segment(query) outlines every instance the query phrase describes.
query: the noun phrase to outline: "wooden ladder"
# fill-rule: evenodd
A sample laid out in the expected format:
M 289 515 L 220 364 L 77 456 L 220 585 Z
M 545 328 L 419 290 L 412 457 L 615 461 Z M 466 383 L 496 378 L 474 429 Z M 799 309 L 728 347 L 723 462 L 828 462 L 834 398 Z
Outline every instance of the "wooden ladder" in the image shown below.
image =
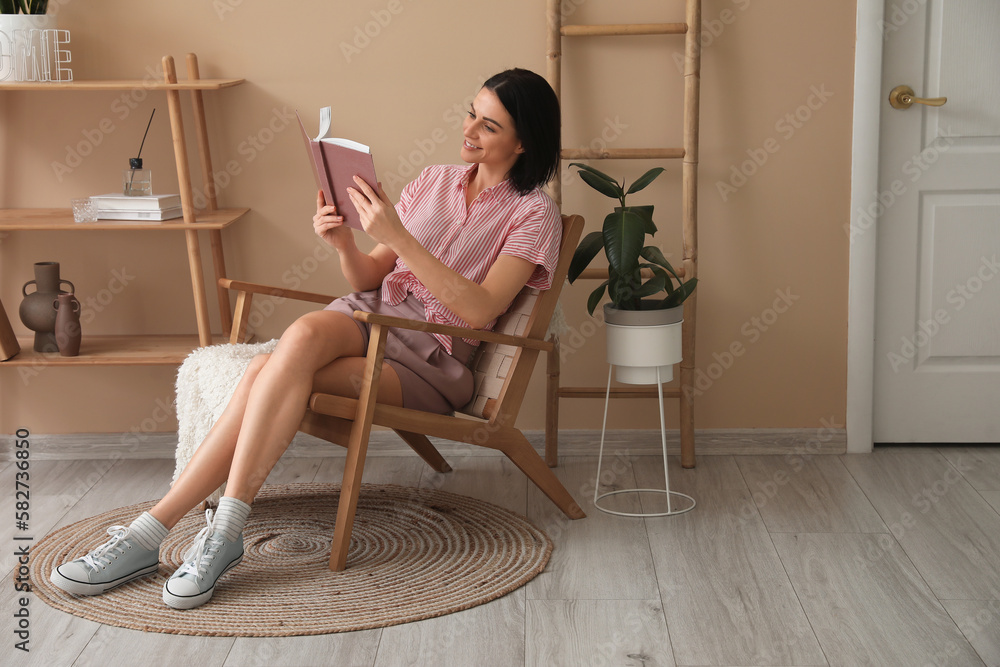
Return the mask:
M 562 25 L 562 0 L 548 0 L 547 78 L 557 95 L 561 97 L 561 53 L 563 37 L 629 36 L 640 35 L 683 35 L 685 40 L 683 146 L 679 148 L 561 149 L 561 159 L 682 159 L 682 227 L 683 265 L 677 268 L 678 275 L 686 280 L 697 276 L 697 185 L 701 43 L 701 0 L 685 0 L 686 21 L 681 23 L 599 25 Z M 696 292 L 684 301 L 682 333 L 682 360 L 680 366 L 680 389 L 664 389 L 663 397 L 679 398 L 680 422 L 681 464 L 687 469 L 695 466 L 693 389 L 694 385 Z M 554 336 L 555 349 L 548 355 L 545 443 L 547 464 L 554 467 L 557 463 L 559 399 L 564 398 L 605 398 L 605 387 L 561 387 L 559 383 L 560 367 L 559 337 Z M 657 388 L 611 387 L 612 398 L 657 398 Z M 549 185 L 553 199 L 561 206 L 561 181 L 559 172 Z M 585 269 L 580 278 L 607 280 L 607 269 Z

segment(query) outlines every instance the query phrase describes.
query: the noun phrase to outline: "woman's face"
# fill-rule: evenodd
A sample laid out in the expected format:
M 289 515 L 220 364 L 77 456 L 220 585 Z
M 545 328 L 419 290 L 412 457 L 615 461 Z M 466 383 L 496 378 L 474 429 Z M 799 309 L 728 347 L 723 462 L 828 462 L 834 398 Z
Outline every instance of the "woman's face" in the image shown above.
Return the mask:
M 461 156 L 464 161 L 500 168 L 505 175 L 524 151 L 516 131 L 513 120 L 494 92 L 484 87 L 478 93 L 471 106 L 463 125 L 464 142 L 461 151 Z

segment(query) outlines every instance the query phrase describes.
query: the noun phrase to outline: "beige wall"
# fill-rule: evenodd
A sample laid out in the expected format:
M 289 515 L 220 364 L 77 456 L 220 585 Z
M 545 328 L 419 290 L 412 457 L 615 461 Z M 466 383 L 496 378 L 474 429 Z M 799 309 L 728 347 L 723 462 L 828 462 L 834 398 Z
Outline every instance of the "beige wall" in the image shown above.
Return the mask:
M 251 206 L 251 215 L 224 233 L 230 276 L 336 294 L 347 289 L 334 258 L 313 264 L 317 242 L 310 229 L 315 193 L 298 132 L 288 117 L 297 108 L 314 128 L 320 106 L 333 105 L 336 132 L 371 144 L 384 184 L 392 197 L 425 164 L 459 162 L 458 114 L 486 76 L 511 65 L 545 71 L 545 20 L 542 0 L 475 3 L 452 0 L 312 0 L 287 7 L 230 0 L 150 3 L 64 1 L 59 11 L 60 27 L 71 30 L 75 78 L 137 78 L 158 67 L 162 54 L 199 53 L 203 76 L 245 76 L 247 84 L 206 96 L 215 169 L 233 172 L 219 181 L 222 206 Z M 697 428 L 820 427 L 824 419 L 843 425 L 845 417 L 849 185 L 855 2 L 803 2 L 795 0 L 705 0 L 701 162 L 698 330 Z M 1 93 L 0 103 L 0 207 L 68 206 L 70 197 L 113 191 L 154 107 L 158 109 L 143 153 L 158 192 L 177 191 L 164 95 L 136 93 Z M 19 334 L 26 334 L 15 313 L 34 261 L 56 260 L 90 309 L 85 334 L 195 331 L 183 237 L 176 233 L 43 233 L 12 233 L 0 239 L 0 294 Z M 679 38 L 646 37 L 567 42 L 564 49 L 564 146 L 605 142 L 621 147 L 680 144 Z M 26 427 L 35 433 L 169 431 L 176 427 L 172 411 L 174 368 L 0 369 L 0 432 Z M 563 383 L 604 385 L 603 332 L 587 318 L 583 304 L 592 284 L 569 287 L 564 302 L 568 322 L 580 334 L 568 336 Z M 570 0 L 570 22 L 683 21 L 682 3 L 645 0 L 622 4 L 598 0 Z M 656 203 L 659 247 L 679 261 L 679 163 L 671 162 L 666 174 L 633 203 Z M 567 171 L 564 211 L 585 214 L 589 230 L 598 228 L 610 201 L 592 195 Z M 615 403 L 610 427 L 656 428 L 655 408 L 648 400 Z M 263 303 L 256 320 L 259 335 L 273 338 L 306 307 Z M 600 428 L 600 401 L 564 401 L 563 428 Z M 520 420 L 524 428 L 543 427 L 543 369 L 538 369 Z M 602 163 L 597 167 L 632 179 L 652 164 Z

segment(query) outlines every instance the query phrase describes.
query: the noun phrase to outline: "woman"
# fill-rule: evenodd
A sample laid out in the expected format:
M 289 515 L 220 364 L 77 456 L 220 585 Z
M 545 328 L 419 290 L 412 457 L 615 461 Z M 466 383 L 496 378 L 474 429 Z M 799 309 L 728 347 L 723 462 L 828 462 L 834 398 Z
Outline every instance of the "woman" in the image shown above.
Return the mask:
M 110 539 L 88 555 L 57 567 L 50 576 L 53 584 L 73 594 L 94 595 L 157 571 L 159 545 L 176 522 L 225 482 L 227 487 L 216 512 L 206 511 L 207 524 L 184 556 L 184 564 L 166 581 L 162 597 L 169 607 L 194 608 L 210 600 L 219 577 L 243 560 L 243 529 L 255 495 L 296 432 L 311 392 L 357 396 L 356 378 L 362 376 L 369 326 L 350 317 L 354 309 L 488 330 L 525 285 L 548 289 L 558 256 L 561 228 L 557 206 L 539 189 L 556 173 L 559 157 L 559 101 L 543 78 L 527 70 L 511 69 L 489 78 L 477 95 L 464 122 L 461 157 L 469 166 L 430 166 L 405 187 L 395 208 L 379 185 L 377 191 L 358 177 L 349 193 L 367 234 L 379 244 L 367 255 L 356 247 L 352 231 L 319 192 L 313 230 L 339 253 L 342 271 L 355 292 L 297 320 L 282 336 L 273 353 L 254 358 L 224 412 L 166 496 L 129 526 L 109 527 Z M 477 341 L 394 329 L 388 339 L 377 401 L 387 404 L 443 413 L 462 406 L 472 397 L 472 374 L 465 365 Z

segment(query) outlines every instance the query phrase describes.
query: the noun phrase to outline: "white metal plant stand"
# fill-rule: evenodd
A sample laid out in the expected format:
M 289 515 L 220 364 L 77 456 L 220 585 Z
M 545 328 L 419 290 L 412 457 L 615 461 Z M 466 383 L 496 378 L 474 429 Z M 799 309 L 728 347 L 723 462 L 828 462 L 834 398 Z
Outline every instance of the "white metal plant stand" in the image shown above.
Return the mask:
M 595 484 L 594 505 L 603 512 L 620 516 L 635 517 L 655 517 L 676 515 L 687 512 L 695 507 L 696 502 L 691 496 L 678 492 L 670 490 L 664 413 L 663 404 L 663 393 L 660 368 L 656 367 L 656 381 L 658 396 L 662 451 L 665 482 L 665 489 L 623 489 L 600 493 L 600 479 L 607 418 L 608 406 L 610 396 L 612 374 L 615 364 L 609 364 L 609 371 L 603 421 L 597 473 Z M 628 493 L 641 493 L 644 492 L 666 494 L 668 511 L 655 513 L 633 513 L 616 511 L 601 506 L 599 501 L 609 496 Z M 689 500 L 689 505 L 680 509 L 674 509 L 671 500 L 672 495 Z M 669 381 L 672 377 L 666 377 L 662 381 Z M 672 370 L 669 366 L 670 375 L 672 376 Z

